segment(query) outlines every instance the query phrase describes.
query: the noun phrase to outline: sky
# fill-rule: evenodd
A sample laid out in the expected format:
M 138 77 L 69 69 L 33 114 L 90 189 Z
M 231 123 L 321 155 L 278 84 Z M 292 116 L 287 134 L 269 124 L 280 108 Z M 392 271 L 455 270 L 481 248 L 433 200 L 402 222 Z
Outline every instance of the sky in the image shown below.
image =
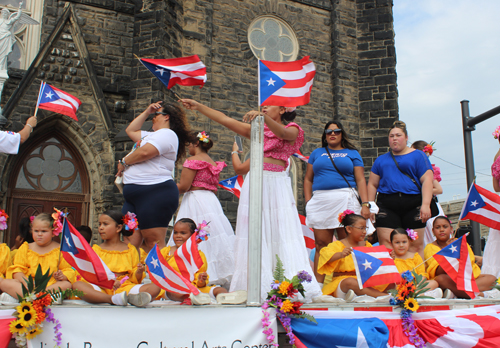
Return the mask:
M 461 108 L 461 100 L 469 100 L 470 116 L 476 116 L 500 105 L 500 0 L 482 0 L 478 1 L 464 0 L 394 0 L 394 19 L 397 66 L 396 67 L 399 97 L 399 118 L 407 124 L 410 144 L 417 140 L 435 141 L 435 152 L 430 158 L 431 162 L 441 168 L 443 193 L 439 198 L 440 202 L 466 198 L 467 191 Z M 497 140 L 493 139 L 492 133 L 500 123 L 500 114 L 477 125 L 472 134 L 473 150 L 477 184 L 492 191 L 491 165 L 494 157 L 500 146 Z

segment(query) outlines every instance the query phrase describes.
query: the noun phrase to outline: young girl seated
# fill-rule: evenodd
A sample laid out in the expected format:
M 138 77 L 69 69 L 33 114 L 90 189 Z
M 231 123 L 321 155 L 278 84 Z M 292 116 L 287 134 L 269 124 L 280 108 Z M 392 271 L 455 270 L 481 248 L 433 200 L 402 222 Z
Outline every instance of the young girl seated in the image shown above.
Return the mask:
M 453 229 L 448 218 L 444 216 L 437 216 L 433 222 L 433 233 L 436 238 L 434 242 L 427 244 L 424 251 L 429 279 L 434 279 L 438 283 L 440 288 L 445 290 L 444 297 L 448 299 L 455 297 L 469 299 L 470 297 L 464 291 L 458 290 L 456 284 L 432 256 L 457 239 L 452 237 Z M 493 286 L 496 281 L 496 277 L 488 274 L 481 274 L 481 270 L 475 262 L 475 258 L 471 248 L 467 244 L 470 259 L 472 264 L 472 268 L 478 289 L 480 292 L 479 296 L 487 298 L 495 298 L 500 295 L 500 291 L 493 289 L 492 291 Z
M 394 262 L 399 272 L 402 273 L 406 271 L 414 271 L 426 279 L 428 279 L 428 275 L 425 269 L 425 265 L 421 257 L 418 253 L 409 251 L 410 240 L 418 239 L 418 234 L 412 230 L 405 230 L 401 228 L 396 228 L 391 232 L 390 239 L 393 249 Z M 442 298 L 443 293 L 438 284 L 435 280 L 427 280 L 425 287 L 430 289 L 422 295 L 437 298 Z
M 73 284 L 73 289 L 79 290 L 84 293 L 83 299 L 88 302 L 93 303 L 107 303 L 121 306 L 125 306 L 129 303 L 139 307 L 144 307 L 154 298 L 158 295 L 160 289 L 144 288 L 140 284 L 144 275 L 144 265 L 139 263 L 139 255 L 136 248 L 132 245 L 121 242 L 120 235 L 129 236 L 133 234 L 133 229 L 125 229 L 124 218 L 119 211 L 108 210 L 99 216 L 99 233 L 103 241 L 101 245 L 93 244 L 93 249 L 116 276 L 116 280 L 113 289 L 105 289 L 82 280 Z
M 207 286 L 209 279 L 207 272 L 207 261 L 203 252 L 199 251 L 201 257 L 203 261 L 203 265 L 195 274 L 192 284 L 199 289 L 201 293 L 195 297 L 193 294 L 187 295 L 183 295 L 176 293 L 166 292 L 166 296 L 173 301 L 183 301 L 190 297 L 193 304 L 210 304 L 212 298 L 221 304 L 238 304 L 246 302 L 247 296 L 246 291 L 236 291 L 229 293 L 225 288 L 218 286 Z M 196 225 L 192 219 L 186 218 L 182 218 L 177 221 L 173 229 L 173 236 L 174 246 L 168 246 L 162 249 L 161 252 L 167 262 L 177 271 L 180 270 L 173 256 L 175 251 L 195 233 Z
M 381 291 L 387 286 L 385 285 L 360 289 L 357 280 L 354 263 L 351 253 L 353 247 L 366 246 L 372 247 L 370 243 L 365 241 L 366 233 L 366 219 L 349 210 L 345 210 L 339 217 L 341 225 L 345 227 L 347 237 L 339 241 L 332 242 L 328 246 L 321 249 L 318 267 L 318 273 L 328 275 L 332 274 L 332 281 L 327 283 L 326 278 L 323 288 L 323 294 L 342 298 L 349 302 L 357 296 L 362 295 L 367 295 L 373 297 L 387 296 L 388 294 Z
M 20 247 L 14 258 L 13 264 L 7 270 L 6 279 L 0 283 L 0 289 L 4 292 L 0 297 L 0 301 L 7 302 L 17 302 L 17 295 L 22 296 L 22 284 L 26 284 L 28 275 L 35 276 L 39 264 L 44 273 L 48 271 L 53 272 L 52 276 L 47 285 L 47 290 L 57 290 L 60 288 L 64 290 L 71 288 L 71 283 L 75 281 L 75 273 L 71 266 L 60 256 L 60 251 L 59 244 L 53 240 L 53 236 L 59 233 L 59 231 L 54 232 L 54 220 L 50 214 L 42 213 L 35 217 L 32 223 L 32 233 L 34 241 L 33 243 L 24 242 Z

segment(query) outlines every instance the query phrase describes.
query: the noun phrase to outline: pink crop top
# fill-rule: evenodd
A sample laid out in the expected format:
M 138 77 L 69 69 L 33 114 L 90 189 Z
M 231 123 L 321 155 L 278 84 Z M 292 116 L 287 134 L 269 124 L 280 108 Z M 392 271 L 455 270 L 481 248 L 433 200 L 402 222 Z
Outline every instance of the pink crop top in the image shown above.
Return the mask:
M 285 124 L 285 128 L 292 127 L 297 127 L 299 131 L 297 138 L 293 144 L 286 140 L 278 138 L 268 127 L 267 125 L 264 125 L 264 157 L 269 157 L 287 162 L 286 163 L 285 169 L 288 165 L 288 161 L 289 157 L 298 151 L 302 145 L 304 141 L 304 132 L 300 126 L 293 122 L 286 125 Z
M 215 166 L 205 161 L 197 160 L 191 160 L 187 159 L 183 164 L 183 167 L 198 171 L 193 179 L 192 186 L 204 188 L 208 190 L 217 191 L 217 185 L 219 181 L 219 175 L 222 170 L 226 167 L 225 163 L 221 161 L 217 161 Z

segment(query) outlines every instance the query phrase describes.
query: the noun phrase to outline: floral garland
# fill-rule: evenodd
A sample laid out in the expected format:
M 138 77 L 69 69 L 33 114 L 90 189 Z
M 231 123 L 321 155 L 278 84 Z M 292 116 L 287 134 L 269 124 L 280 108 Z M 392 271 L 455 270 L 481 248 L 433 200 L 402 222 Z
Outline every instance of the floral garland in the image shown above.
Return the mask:
M 412 229 L 406 229 L 406 233 L 408 234 L 408 237 L 414 241 L 418 239 L 418 233 Z
M 498 126 L 492 134 L 494 138 L 495 139 L 499 139 L 500 137 L 500 126 Z
M 421 295 L 430 289 L 425 288 L 426 282 L 423 277 L 415 273 L 406 270 L 402 275 L 402 280 L 397 289 L 389 290 L 392 296 L 389 304 L 401 307 L 401 311 L 400 316 L 402 320 L 403 331 L 411 343 L 417 348 L 425 348 L 426 344 L 420 335 L 411 315 L 419 309 L 417 298 L 425 298 Z
M 197 232 L 196 238 L 196 242 L 199 243 L 203 241 L 206 241 L 210 235 L 210 234 L 206 229 L 208 226 L 210 222 L 206 222 L 204 219 L 198 226 L 195 230 L 196 234 Z
M 139 223 L 136 217 L 136 214 L 129 211 L 123 217 L 123 221 L 125 226 L 125 230 L 129 231 L 133 231 L 138 228 Z
M 204 131 L 197 133 L 197 137 L 200 142 L 208 143 L 209 141 L 209 135 Z
M 8 226 L 7 225 L 7 220 L 9 217 L 5 212 L 5 210 L 1 209 L 0 210 L 0 230 L 6 230 Z
M 341 225 L 343 220 L 347 215 L 354 214 L 355 214 L 355 212 L 351 210 L 348 209 L 344 211 L 338 215 L 338 220 Z
M 290 280 L 285 278 L 283 265 L 277 254 L 277 261 L 276 268 L 274 274 L 274 280 L 271 284 L 271 289 L 266 300 L 262 306 L 263 317 L 262 321 L 263 333 L 265 334 L 270 346 L 279 347 L 270 324 L 268 308 L 273 307 L 277 309 L 277 316 L 284 328 L 289 339 L 289 343 L 295 347 L 295 337 L 292 331 L 291 324 L 291 318 L 300 318 L 307 319 L 315 323 L 317 323 L 314 317 L 301 311 L 302 302 L 296 301 L 291 302 L 293 298 L 298 292 L 305 298 L 305 290 L 302 283 L 312 281 L 312 277 L 305 271 L 301 271 Z

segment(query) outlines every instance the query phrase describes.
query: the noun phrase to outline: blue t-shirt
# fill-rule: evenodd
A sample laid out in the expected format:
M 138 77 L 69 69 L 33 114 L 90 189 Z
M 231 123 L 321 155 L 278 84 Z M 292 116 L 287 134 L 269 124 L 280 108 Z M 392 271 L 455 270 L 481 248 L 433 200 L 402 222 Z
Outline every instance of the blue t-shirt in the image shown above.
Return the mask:
M 406 194 L 420 194 L 421 190 L 405 175 L 399 170 L 390 154 L 391 153 L 387 153 L 378 157 L 373 164 L 371 171 L 380 177 L 378 192 L 384 194 L 392 194 L 400 192 Z M 432 170 L 431 164 L 427 156 L 421 150 L 416 150 L 404 155 L 394 155 L 402 171 L 411 176 L 421 187 L 420 178 L 425 174 L 427 170 Z
M 313 191 L 320 190 L 329 190 L 349 187 L 346 182 L 334 167 L 327 153 L 325 148 L 319 148 L 314 150 L 310 156 L 308 163 L 313 165 L 314 178 L 312 187 Z M 343 149 L 341 150 L 329 150 L 333 160 L 334 160 L 337 167 L 349 182 L 352 188 L 356 188 L 356 183 L 354 175 L 354 167 L 364 167 L 362 159 L 357 150 Z

